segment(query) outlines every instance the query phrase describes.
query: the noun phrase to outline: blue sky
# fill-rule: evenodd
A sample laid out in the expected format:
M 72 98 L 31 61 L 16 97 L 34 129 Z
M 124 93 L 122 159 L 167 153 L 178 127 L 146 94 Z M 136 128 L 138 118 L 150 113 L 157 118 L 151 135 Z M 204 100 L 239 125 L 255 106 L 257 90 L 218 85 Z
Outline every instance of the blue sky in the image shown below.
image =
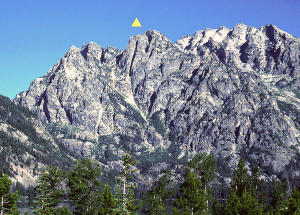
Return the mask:
M 147 30 L 155 29 L 166 35 L 172 42 L 176 42 L 181 36 L 193 34 L 196 30 L 201 30 L 207 27 L 214 28 L 221 26 L 232 28 L 239 22 L 255 27 L 259 27 L 268 24 L 273 24 L 285 31 L 300 38 L 300 0 L 190 0 L 142 0 L 138 1 L 134 0 L 0 0 L 0 39 L 1 43 L 0 52 L 0 94 L 13 98 L 18 93 L 28 89 L 30 82 L 39 77 L 43 76 L 53 65 L 59 61 L 72 45 L 81 48 L 83 44 L 93 41 L 104 47 L 110 45 L 123 50 L 126 46 L 130 37 L 135 34 L 141 34 Z M 141 28 L 130 27 L 137 16 L 142 26 Z

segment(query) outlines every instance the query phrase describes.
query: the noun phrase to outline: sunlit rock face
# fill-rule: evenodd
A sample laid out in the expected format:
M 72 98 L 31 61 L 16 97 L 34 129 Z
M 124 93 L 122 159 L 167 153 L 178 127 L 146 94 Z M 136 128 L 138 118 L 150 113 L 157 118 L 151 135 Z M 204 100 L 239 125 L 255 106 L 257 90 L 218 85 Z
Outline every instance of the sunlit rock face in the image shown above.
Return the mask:
M 268 25 L 257 28 L 239 24 L 232 29 L 224 28 L 199 30 L 193 35 L 183 37 L 174 44 L 161 33 L 154 30 L 131 37 L 125 50 L 121 51 L 112 47 L 103 48 L 92 41 L 80 49 L 72 46 L 62 59 L 42 77 L 32 82 L 28 90 L 17 95 L 14 101 L 38 113 L 41 119 L 53 124 L 67 127 L 69 134 L 59 133 L 56 137 L 82 156 L 91 156 L 100 159 L 109 148 L 114 154 L 119 156 L 126 151 L 131 151 L 137 158 L 158 148 L 166 149 L 172 159 L 182 159 L 185 149 L 188 157 L 199 152 L 209 152 L 220 158 L 229 158 L 229 166 L 234 167 L 240 157 L 244 157 L 249 165 L 257 164 L 263 168 L 272 168 L 276 172 L 281 172 L 299 150 L 300 106 L 299 80 L 300 72 L 300 40 L 272 25 Z

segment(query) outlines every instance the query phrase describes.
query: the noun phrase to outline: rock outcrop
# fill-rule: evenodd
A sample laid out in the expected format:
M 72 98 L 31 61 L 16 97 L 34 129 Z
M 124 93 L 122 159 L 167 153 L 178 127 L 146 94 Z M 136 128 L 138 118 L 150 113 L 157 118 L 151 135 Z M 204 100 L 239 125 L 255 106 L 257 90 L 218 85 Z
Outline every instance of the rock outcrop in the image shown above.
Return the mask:
M 32 82 L 28 90 L 16 96 L 13 102 L 25 106 L 39 114 L 40 118 L 58 127 L 67 129 L 66 133 L 58 132 L 56 137 L 75 152 L 84 156 L 90 156 L 107 162 L 129 150 L 144 162 L 159 162 L 187 158 L 198 152 L 212 153 L 220 159 L 229 158 L 228 166 L 235 167 L 239 157 L 246 159 L 248 166 L 257 164 L 262 168 L 271 170 L 277 173 L 282 172 L 292 160 L 299 159 L 300 97 L 300 40 L 272 25 L 268 25 L 257 28 L 239 24 L 232 29 L 224 28 L 199 30 L 193 35 L 183 37 L 174 44 L 161 33 L 153 30 L 131 37 L 125 50 L 121 51 L 112 47 L 104 48 L 92 42 L 79 49 L 72 46 L 65 56 L 43 77 Z M 153 161 L 149 159 L 153 154 L 158 155 Z M 108 156 L 108 152 L 112 152 L 112 156 Z

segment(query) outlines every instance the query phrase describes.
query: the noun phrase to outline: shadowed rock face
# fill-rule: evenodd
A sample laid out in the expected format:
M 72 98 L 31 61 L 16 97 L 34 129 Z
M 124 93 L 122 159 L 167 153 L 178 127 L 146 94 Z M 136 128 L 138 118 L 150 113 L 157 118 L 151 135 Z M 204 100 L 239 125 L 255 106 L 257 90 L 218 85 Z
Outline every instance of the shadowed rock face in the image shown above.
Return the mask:
M 230 167 L 235 166 L 240 156 L 262 167 L 272 167 L 277 172 L 281 172 L 299 150 L 300 106 L 299 94 L 300 58 L 300 40 L 272 25 L 268 25 L 257 28 L 239 24 L 232 29 L 225 28 L 198 30 L 194 35 L 183 37 L 174 44 L 161 33 L 153 30 L 130 38 L 127 48 L 123 51 L 110 47 L 106 49 L 92 42 L 83 46 L 81 50 L 72 46 L 65 56 L 43 77 L 32 82 L 28 90 L 17 95 L 14 102 L 25 106 L 38 113 L 41 118 L 49 122 L 67 126 L 72 133 L 71 137 L 60 133 L 57 137 L 71 148 L 85 156 L 101 157 L 108 146 L 116 155 L 129 150 L 137 156 L 141 156 L 143 148 L 150 151 L 159 146 L 166 148 L 175 143 L 179 152 L 188 148 L 190 157 L 195 152 L 209 152 L 221 158 L 231 156 Z

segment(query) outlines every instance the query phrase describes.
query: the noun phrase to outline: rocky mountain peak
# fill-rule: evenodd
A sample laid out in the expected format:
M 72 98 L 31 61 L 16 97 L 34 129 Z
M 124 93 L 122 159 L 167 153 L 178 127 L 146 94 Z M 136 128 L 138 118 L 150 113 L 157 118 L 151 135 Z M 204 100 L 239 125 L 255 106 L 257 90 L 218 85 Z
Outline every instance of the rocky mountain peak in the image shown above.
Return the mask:
M 89 42 L 87 45 L 83 45 L 82 48 L 81 53 L 84 58 L 87 62 L 91 62 L 95 61 L 98 65 L 99 64 L 103 63 L 104 59 L 104 49 L 99 45 L 93 42 Z
M 42 79 L 38 79 L 31 84 L 29 90 L 16 96 L 15 102 L 21 104 L 38 113 L 40 117 L 52 123 L 61 123 L 67 126 L 73 133 L 60 139 L 67 145 L 76 149 L 86 156 L 100 156 L 108 146 L 118 151 L 130 150 L 137 156 L 161 146 L 164 150 L 175 147 L 181 154 L 169 153 L 180 159 L 186 155 L 188 157 L 197 152 L 211 152 L 220 158 L 230 159 L 229 165 L 234 166 L 237 160 L 241 156 L 264 167 L 272 165 L 275 171 L 282 171 L 300 148 L 298 142 L 300 121 L 298 116 L 300 112 L 299 88 L 300 80 L 300 41 L 271 25 L 255 28 L 240 23 L 232 29 L 223 27 L 198 31 L 193 35 L 183 37 L 174 44 L 161 33 L 154 30 L 131 37 L 125 50 L 121 51 L 112 47 L 105 49 L 94 43 L 89 43 L 81 49 L 71 48 L 65 57 L 48 72 Z
M 71 55 L 72 54 L 80 52 L 80 49 L 78 48 L 74 45 L 72 45 L 68 51 L 67 54 Z
M 243 23 L 239 23 L 237 24 L 233 27 L 233 31 L 235 29 L 246 29 L 251 26 L 248 26 Z
M 152 47 L 156 47 L 158 48 L 164 46 L 168 46 L 172 45 L 172 43 L 168 38 L 158 31 L 154 30 L 149 30 L 144 33 L 145 34 L 140 35 L 136 35 L 130 38 L 129 43 L 125 50 L 125 51 L 132 48 L 133 45 L 137 50 L 138 51 L 143 51 L 147 53 L 149 52 L 150 45 Z
M 148 43 L 150 44 L 152 40 L 156 42 L 157 41 L 170 41 L 165 35 L 158 31 L 154 30 L 150 30 L 146 31 L 143 35 L 146 35 L 148 38 Z
M 98 51 L 103 49 L 101 46 L 94 42 L 90 41 L 87 45 L 83 45 L 81 51 L 82 52 L 86 52 L 91 51 L 89 52 L 94 51 Z
M 237 24 L 231 31 L 230 31 L 228 36 L 230 36 L 232 38 L 236 38 L 241 44 L 245 42 L 246 40 L 247 35 L 248 31 L 250 34 L 251 30 L 251 29 L 255 29 L 253 27 L 249 27 L 242 23 Z

